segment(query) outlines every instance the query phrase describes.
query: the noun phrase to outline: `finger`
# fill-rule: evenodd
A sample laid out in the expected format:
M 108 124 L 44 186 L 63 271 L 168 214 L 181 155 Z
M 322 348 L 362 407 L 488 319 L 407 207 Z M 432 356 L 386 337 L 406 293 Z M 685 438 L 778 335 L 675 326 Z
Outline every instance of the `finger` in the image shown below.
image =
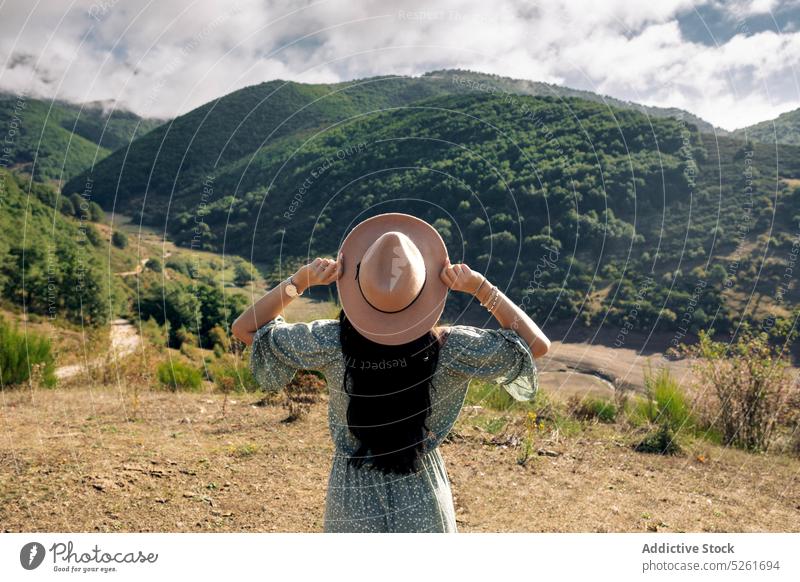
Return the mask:
M 455 278 L 451 266 L 445 266 L 442 270 L 440 276 L 443 282 L 449 287 L 453 285 Z
M 446 265 L 441 269 L 440 274 L 440 278 L 445 285 L 449 285 L 448 271 L 448 267 Z
M 337 263 L 336 279 L 338 280 L 343 275 L 344 271 L 344 257 L 343 253 L 340 252 L 339 257 Z
M 326 278 L 332 276 L 337 268 L 337 263 L 333 262 L 334 261 L 329 261 L 326 265 L 323 274 Z

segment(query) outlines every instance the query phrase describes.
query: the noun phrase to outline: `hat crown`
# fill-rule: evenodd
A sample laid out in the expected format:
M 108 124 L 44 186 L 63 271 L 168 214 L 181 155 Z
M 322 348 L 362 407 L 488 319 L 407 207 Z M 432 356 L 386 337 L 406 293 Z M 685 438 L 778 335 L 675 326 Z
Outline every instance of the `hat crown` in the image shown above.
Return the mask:
M 358 277 L 361 291 L 365 299 L 376 309 L 390 313 L 398 312 L 409 306 L 419 295 L 425 283 L 426 272 L 424 259 L 419 249 L 406 234 L 396 231 L 390 231 L 381 235 L 366 251 L 361 261 Z

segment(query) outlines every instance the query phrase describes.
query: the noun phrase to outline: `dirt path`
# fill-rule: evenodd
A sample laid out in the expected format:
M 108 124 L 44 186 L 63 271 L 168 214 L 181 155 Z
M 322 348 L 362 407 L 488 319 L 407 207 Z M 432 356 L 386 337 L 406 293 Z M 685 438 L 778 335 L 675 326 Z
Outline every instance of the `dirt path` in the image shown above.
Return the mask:
M 112 320 L 110 327 L 110 345 L 109 349 L 112 350 L 114 359 L 120 358 L 130 354 L 136 350 L 140 343 L 141 339 L 135 327 L 128 320 L 122 319 Z M 75 364 L 58 367 L 55 372 L 57 378 L 60 380 L 68 379 L 77 375 L 89 366 L 103 362 L 106 357 L 102 356 L 79 364 Z
M 114 273 L 120 276 L 124 277 L 137 275 L 141 273 L 146 263 L 148 262 L 149 258 L 142 258 L 139 263 L 135 269 L 131 271 L 122 272 Z

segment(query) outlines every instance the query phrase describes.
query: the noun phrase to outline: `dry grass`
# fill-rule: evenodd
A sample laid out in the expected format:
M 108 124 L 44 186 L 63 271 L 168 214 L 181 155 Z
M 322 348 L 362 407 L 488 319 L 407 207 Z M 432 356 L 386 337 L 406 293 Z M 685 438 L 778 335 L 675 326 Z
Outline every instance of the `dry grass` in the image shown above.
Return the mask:
M 4 392 L 0 401 L 0 423 L 4 437 L 0 445 L 0 524 L 7 531 L 320 531 L 332 447 L 327 426 L 326 397 L 307 404 L 307 413 L 289 424 L 282 405 L 255 406 L 260 394 L 230 395 L 222 415 L 223 394 L 144 391 L 139 394 L 135 418 L 126 388 L 112 385 L 108 388 Z M 547 432 L 535 437 L 531 458 L 522 466 L 518 460 L 525 419 L 512 417 L 500 434 L 488 434 L 475 409 L 467 407 L 442 450 L 451 477 L 460 531 L 800 531 L 800 460 L 786 456 L 749 454 L 699 441 L 687 444 L 685 456 L 665 457 L 635 453 L 629 444 L 637 434 L 622 435 L 612 426 L 591 423 L 571 437 Z

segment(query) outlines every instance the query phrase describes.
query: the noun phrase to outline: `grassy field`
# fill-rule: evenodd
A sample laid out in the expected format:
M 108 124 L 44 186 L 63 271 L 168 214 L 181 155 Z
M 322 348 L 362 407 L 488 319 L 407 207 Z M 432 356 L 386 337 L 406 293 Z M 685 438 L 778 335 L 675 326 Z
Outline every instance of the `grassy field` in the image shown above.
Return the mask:
M 201 370 L 217 361 L 214 352 L 196 347 L 180 351 L 149 345 L 145 336 L 143 349 L 131 354 L 117 368 L 80 375 L 50 390 L 28 385 L 0 392 L 0 528 L 5 531 L 257 531 L 310 532 L 321 530 L 327 479 L 333 450 L 327 426 L 327 391 L 305 375 L 303 415 L 286 393 L 266 400 L 257 392 L 224 393 L 205 380 L 196 392 L 161 389 L 149 369 L 157 362 L 182 360 Z M 473 384 L 456 427 L 442 447 L 453 488 L 459 529 L 464 532 L 572 531 L 625 532 L 656 531 L 800 531 L 800 458 L 774 450 L 766 455 L 716 445 L 714 439 L 689 427 L 679 433 L 680 454 L 667 456 L 637 452 L 634 448 L 654 427 L 641 415 L 644 371 L 651 365 L 665 365 L 681 386 L 691 386 L 692 374 L 688 362 L 668 360 L 657 349 L 609 348 L 600 343 L 555 341 L 548 356 L 538 360 L 541 394 L 532 404 L 515 403 L 495 386 Z M 290 322 L 337 316 L 336 305 L 302 298 L 294 302 L 286 316 Z
M 280 402 L 258 406 L 259 394 L 180 393 L 153 390 L 134 395 L 123 385 L 89 389 L 23 390 L 2 393 L 0 412 L 0 522 L 4 531 L 321 531 L 326 481 L 332 450 L 326 420 L 326 395 L 321 393 L 306 415 L 294 422 L 285 422 L 287 411 Z M 689 438 L 680 456 L 640 454 L 630 447 L 642 433 L 605 424 L 573 421 L 535 432 L 530 443 L 530 456 L 524 464 L 519 463 L 527 432 L 525 411 L 489 409 L 491 394 L 472 392 L 452 435 L 442 447 L 452 483 L 461 532 L 564 531 L 800 531 L 800 460 L 784 455 L 756 455 Z

